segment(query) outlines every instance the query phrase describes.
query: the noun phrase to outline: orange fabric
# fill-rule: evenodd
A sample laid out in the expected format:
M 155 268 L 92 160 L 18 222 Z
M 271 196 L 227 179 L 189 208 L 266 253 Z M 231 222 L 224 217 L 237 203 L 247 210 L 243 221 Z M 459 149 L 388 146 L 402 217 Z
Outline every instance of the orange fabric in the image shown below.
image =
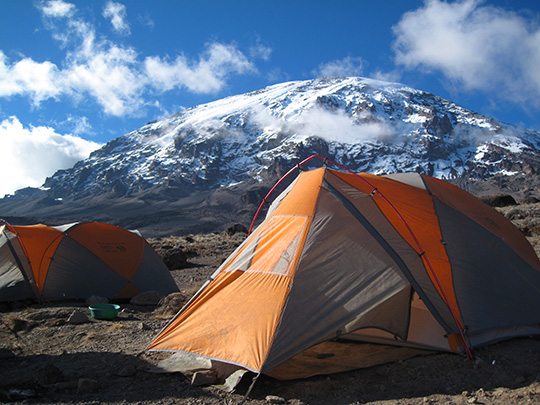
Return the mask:
M 306 217 L 276 216 L 265 221 L 265 226 L 260 228 L 245 241 L 245 251 L 252 252 L 251 257 L 246 258 L 239 255 L 224 268 L 201 294 L 170 324 L 160 334 L 150 345 L 149 349 L 182 350 L 197 353 L 201 355 L 240 364 L 254 371 L 260 371 L 270 349 L 289 291 L 293 270 L 296 266 L 308 228 Z M 288 271 L 275 272 L 274 267 L 295 240 L 300 240 L 294 246 L 295 250 L 288 263 Z M 238 261 L 248 260 L 251 264 L 246 271 L 234 270 L 240 266 Z M 276 235 L 275 239 L 269 239 L 267 235 Z
M 288 292 L 289 277 L 267 273 L 244 273 L 230 284 L 227 279 L 231 273 L 221 272 L 214 281 L 214 293 L 196 300 L 190 308 L 179 315 L 150 345 L 149 349 L 177 349 L 196 353 L 212 358 L 221 359 L 242 365 L 254 371 L 261 369 L 280 318 L 283 305 Z M 226 288 L 219 288 L 222 281 L 228 284 Z
M 135 285 L 130 282 L 128 282 L 120 291 L 116 296 L 115 298 L 120 299 L 127 299 L 133 297 L 141 292 Z
M 307 172 L 301 172 L 297 181 L 294 187 L 275 210 L 271 215 L 302 215 L 310 217 L 313 215 L 317 199 L 324 175 L 326 169 L 318 169 Z
M 388 178 L 362 173 L 358 175 L 350 173 L 337 172 L 331 171 L 336 175 L 349 184 L 364 192 L 369 193 L 376 188 L 373 198 L 378 207 L 398 232 L 418 254 L 423 253 L 422 260 L 429 276 L 441 298 L 446 299 L 449 309 L 462 328 L 463 323 L 460 310 L 457 302 L 453 286 L 451 265 L 445 249 L 442 243 L 442 237 L 437 217 L 430 194 L 426 191 Z M 419 243 L 420 249 L 415 241 L 415 236 Z M 432 273 L 427 262 L 431 263 Z M 382 195 L 386 197 L 391 203 L 387 202 Z M 407 225 L 413 233 L 408 230 Z
M 306 221 L 306 217 L 275 216 L 274 214 L 268 221 L 265 226 L 267 232 L 263 232 L 257 242 L 257 246 L 250 265 L 250 271 L 269 272 L 275 270 L 276 265 L 281 258 L 283 254 L 299 235 L 300 230 L 304 227 Z
M 424 181 L 430 192 L 442 202 L 447 205 L 459 211 L 501 239 L 534 268 L 540 272 L 540 262 L 532 247 L 523 236 L 519 229 L 515 226 L 501 214 L 470 194 L 447 182 L 427 176 L 423 176 Z
M 32 269 L 33 277 L 38 293 L 41 293 L 46 279 L 51 259 L 59 244 L 63 238 L 63 233 L 55 229 L 43 225 L 23 226 L 17 226 L 7 225 L 8 229 L 12 232 L 16 234 Z
M 263 234 L 267 234 L 269 229 L 272 229 L 268 225 L 269 221 L 273 221 L 272 218 L 282 215 L 298 215 L 312 217 L 316 206 L 317 199 L 324 175 L 324 169 L 318 169 L 307 172 L 301 172 L 297 182 L 294 187 L 282 201 L 275 211 L 258 226 L 244 243 L 234 254 L 227 259 L 223 265 L 223 270 L 231 270 L 229 268 L 245 251 L 250 245 L 250 241 L 256 238 L 264 238 Z
M 149 349 L 161 350 L 182 350 L 242 365 L 254 371 L 260 371 L 265 362 L 280 321 L 285 303 L 289 293 L 294 271 L 297 265 L 315 208 L 318 194 L 325 171 L 321 170 L 301 173 L 298 182 L 272 214 L 249 237 L 231 260 L 227 262 L 216 277 L 184 311 L 177 316 L 150 344 Z
M 138 269 L 144 252 L 144 240 L 136 234 L 115 226 L 103 223 L 92 222 L 76 225 L 67 231 L 67 235 L 74 240 L 78 242 L 102 260 L 111 270 L 128 279 L 131 279 Z

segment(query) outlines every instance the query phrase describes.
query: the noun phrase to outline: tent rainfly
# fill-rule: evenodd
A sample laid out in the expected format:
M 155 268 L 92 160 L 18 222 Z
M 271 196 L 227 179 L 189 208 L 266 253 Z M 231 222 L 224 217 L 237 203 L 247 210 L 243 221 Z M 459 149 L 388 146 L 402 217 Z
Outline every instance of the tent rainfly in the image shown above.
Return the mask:
M 190 301 L 150 343 L 149 350 L 182 351 L 282 379 L 299 378 L 348 370 L 405 358 L 431 351 L 466 352 L 470 357 L 474 347 L 516 336 L 540 334 L 540 261 L 524 236 L 502 215 L 476 198 L 448 182 L 415 173 L 380 176 L 320 168 L 302 173 L 272 204 L 264 221 L 221 266 Z
M 130 231 L 108 224 L 96 222 L 88 222 L 52 227 L 43 225 L 17 226 L 8 224 L 0 225 L 0 302 L 27 299 L 33 299 L 49 301 L 72 299 L 84 299 L 94 295 L 117 299 L 129 298 L 142 291 L 155 290 L 163 294 L 167 294 L 178 290 L 174 280 L 158 255 L 137 231 Z

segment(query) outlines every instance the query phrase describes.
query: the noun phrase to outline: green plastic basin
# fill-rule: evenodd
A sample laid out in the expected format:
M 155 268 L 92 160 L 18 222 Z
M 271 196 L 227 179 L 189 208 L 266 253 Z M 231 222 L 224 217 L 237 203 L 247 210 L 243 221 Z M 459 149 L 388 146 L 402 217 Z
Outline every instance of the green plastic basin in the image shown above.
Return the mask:
M 93 318 L 98 319 L 111 320 L 116 318 L 120 309 L 120 306 L 116 304 L 96 304 L 88 307 Z

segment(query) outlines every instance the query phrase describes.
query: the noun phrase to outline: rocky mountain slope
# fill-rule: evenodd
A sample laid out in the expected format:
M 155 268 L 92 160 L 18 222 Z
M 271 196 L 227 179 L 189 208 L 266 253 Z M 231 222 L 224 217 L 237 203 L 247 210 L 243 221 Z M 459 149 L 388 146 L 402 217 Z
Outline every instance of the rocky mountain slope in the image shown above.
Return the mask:
M 466 188 L 487 193 L 508 187 L 520 196 L 538 195 L 538 179 L 540 175 L 540 134 L 501 123 L 463 108 L 443 98 L 402 85 L 361 78 L 340 78 L 282 83 L 257 91 L 227 98 L 185 110 L 115 139 L 70 169 L 57 171 L 40 189 L 23 189 L 0 201 L 1 216 L 53 222 L 93 219 L 105 220 L 127 226 L 145 228 L 155 234 L 209 231 L 225 227 L 232 222 L 247 222 L 266 188 L 290 167 L 312 153 L 320 153 L 355 170 L 382 173 L 416 171 L 451 180 Z

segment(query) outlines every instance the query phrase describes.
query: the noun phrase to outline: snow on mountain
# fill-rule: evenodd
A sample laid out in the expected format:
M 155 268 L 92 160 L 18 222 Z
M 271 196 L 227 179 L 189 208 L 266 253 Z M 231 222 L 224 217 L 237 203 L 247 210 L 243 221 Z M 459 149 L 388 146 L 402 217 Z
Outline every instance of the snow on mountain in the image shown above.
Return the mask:
M 322 79 L 282 83 L 256 91 L 219 100 L 184 110 L 174 115 L 148 124 L 110 142 L 70 169 L 59 171 L 47 180 L 40 190 L 56 203 L 107 194 L 122 197 L 152 193 L 155 200 L 161 191 L 169 196 L 186 196 L 202 190 L 233 188 L 246 182 L 268 184 L 301 159 L 315 152 L 329 157 L 355 170 L 377 173 L 416 171 L 456 181 L 514 175 L 535 175 L 540 173 L 540 134 L 501 123 L 468 110 L 440 97 L 402 85 L 363 78 Z M 29 190 L 15 194 L 26 195 Z
M 114 140 L 71 169 L 58 172 L 44 183 L 59 197 L 107 191 L 128 194 L 156 186 L 192 188 L 225 186 L 254 178 L 261 181 L 276 175 L 276 162 L 291 163 L 313 152 L 323 153 L 357 170 L 378 173 L 417 171 L 444 178 L 456 178 L 462 176 L 483 178 L 497 174 L 526 173 L 537 170 L 523 155 L 529 153 L 538 156 L 540 141 L 539 133 L 520 130 L 467 110 L 449 101 L 425 92 L 401 85 L 362 78 L 346 78 L 290 82 L 274 85 L 258 91 L 219 100 L 182 111 L 170 117 L 154 122 Z

